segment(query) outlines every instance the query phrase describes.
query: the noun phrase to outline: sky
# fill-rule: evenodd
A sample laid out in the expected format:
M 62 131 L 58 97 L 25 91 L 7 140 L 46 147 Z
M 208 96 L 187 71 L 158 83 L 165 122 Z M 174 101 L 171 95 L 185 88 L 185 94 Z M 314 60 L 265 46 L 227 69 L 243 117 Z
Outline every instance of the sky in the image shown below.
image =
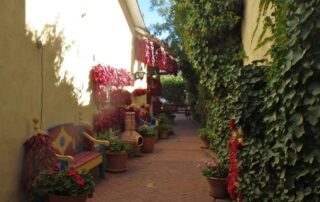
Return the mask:
M 138 0 L 139 6 L 143 16 L 145 24 L 146 24 L 147 28 L 149 28 L 151 24 L 153 24 L 157 22 L 162 22 L 163 20 L 158 14 L 155 10 L 151 11 L 150 6 L 150 0 Z

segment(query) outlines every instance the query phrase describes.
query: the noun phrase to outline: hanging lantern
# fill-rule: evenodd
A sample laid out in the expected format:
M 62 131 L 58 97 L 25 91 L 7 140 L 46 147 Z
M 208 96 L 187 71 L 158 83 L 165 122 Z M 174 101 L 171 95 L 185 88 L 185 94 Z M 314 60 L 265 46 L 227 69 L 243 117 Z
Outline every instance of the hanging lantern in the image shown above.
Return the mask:
M 140 68 L 140 69 L 134 73 L 135 80 L 139 79 L 142 80 L 144 76 L 144 75 L 147 73 L 143 71 L 141 67 Z

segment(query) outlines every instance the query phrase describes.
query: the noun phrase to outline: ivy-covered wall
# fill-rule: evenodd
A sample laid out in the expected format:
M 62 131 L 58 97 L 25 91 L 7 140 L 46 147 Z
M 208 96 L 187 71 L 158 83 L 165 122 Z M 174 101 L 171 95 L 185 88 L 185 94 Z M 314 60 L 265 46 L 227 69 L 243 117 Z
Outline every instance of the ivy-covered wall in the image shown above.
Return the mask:
M 228 121 L 233 111 L 232 98 L 235 94 L 239 76 L 239 72 L 242 66 L 243 54 L 241 40 L 241 25 L 242 5 L 241 1 L 236 0 L 228 1 L 206 1 L 202 0 L 197 3 L 179 0 L 175 6 L 176 16 L 175 20 L 176 30 L 181 38 L 183 48 L 191 64 L 196 70 L 199 78 L 198 87 L 200 90 L 196 108 L 198 112 L 203 111 L 207 112 L 205 115 L 201 114 L 203 119 L 201 125 L 206 127 L 212 132 L 212 136 L 216 136 L 218 138 L 212 138 L 217 140 L 213 146 L 219 154 L 225 153 L 226 149 L 226 140 L 229 135 L 228 130 Z
M 174 6 L 176 30 L 181 38 L 183 48 L 189 61 L 196 70 L 199 76 L 199 84 L 200 88 L 198 101 L 207 112 L 203 117 L 204 121 L 203 126 L 209 129 L 214 137 L 211 145 L 213 150 L 221 155 L 226 151 L 226 141 L 229 136 L 228 123 L 230 116 L 235 116 L 239 125 L 244 129 L 244 145 L 238 154 L 241 173 L 239 180 L 239 190 L 242 194 L 245 201 L 319 201 L 320 193 L 320 130 L 320 84 L 319 79 L 320 67 L 320 42 L 317 38 L 320 33 L 320 0 L 301 1 L 287 0 L 259 0 L 260 17 L 254 18 L 260 28 L 254 27 L 251 31 L 251 37 L 255 37 L 257 41 L 256 47 L 251 47 L 251 54 L 263 47 L 271 47 L 262 51 L 270 54 L 265 58 L 270 58 L 269 63 L 262 61 L 254 61 L 255 57 L 250 57 L 248 65 L 243 65 L 243 60 L 248 60 L 243 51 L 242 42 L 247 36 L 241 38 L 241 34 L 250 34 L 240 30 L 241 19 L 247 15 L 242 16 L 243 6 L 239 1 L 190 1 L 178 0 Z
M 306 1 L 296 1 L 288 0 L 282 1 L 274 0 L 268 1 L 264 0 L 260 2 L 261 14 L 271 4 L 274 9 L 274 20 L 270 21 L 270 16 L 266 17 L 265 25 L 273 31 L 273 38 L 262 40 L 261 43 L 273 40 L 273 45 L 270 51 L 273 63 L 266 68 L 266 77 L 267 85 L 264 95 L 263 104 L 259 109 L 260 113 L 255 113 L 263 118 L 255 128 L 260 132 L 255 135 L 249 132 L 246 133 L 246 143 L 240 153 L 242 172 L 240 183 L 240 188 L 247 201 L 319 201 L 320 195 L 320 137 L 319 133 L 320 125 L 319 121 L 320 115 L 320 102 L 319 64 L 320 60 L 319 51 L 319 41 L 317 37 L 320 33 L 320 1 L 316 0 Z M 257 119 L 253 116 L 251 120 Z

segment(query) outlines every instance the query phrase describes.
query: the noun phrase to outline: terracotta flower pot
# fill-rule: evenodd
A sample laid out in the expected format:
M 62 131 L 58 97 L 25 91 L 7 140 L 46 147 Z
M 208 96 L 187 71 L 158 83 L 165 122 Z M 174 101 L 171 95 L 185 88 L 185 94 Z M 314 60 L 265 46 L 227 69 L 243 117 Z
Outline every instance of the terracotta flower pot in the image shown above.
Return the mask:
M 75 196 L 62 196 L 51 194 L 49 194 L 48 199 L 49 202 L 86 202 L 87 198 L 87 194 Z
M 133 157 L 137 154 L 141 152 L 140 151 L 141 146 L 133 145 L 131 149 L 128 151 L 127 150 L 128 156 L 129 158 Z
M 144 142 L 141 148 L 141 151 L 145 153 L 152 153 L 154 150 L 155 141 L 155 137 L 144 137 Z
M 159 136 L 160 139 L 168 139 L 168 131 L 162 131 Z
M 207 177 L 208 182 L 210 186 L 209 194 L 215 198 L 224 198 L 228 196 L 226 181 L 226 178 L 217 178 Z
M 209 144 L 210 144 L 208 140 L 204 138 L 200 138 L 202 142 L 202 144 L 201 148 L 208 149 L 209 148 Z
M 124 151 L 122 152 L 111 152 L 107 151 L 106 154 L 106 171 L 111 172 L 125 172 L 127 169 L 126 162 L 128 157 L 128 153 Z

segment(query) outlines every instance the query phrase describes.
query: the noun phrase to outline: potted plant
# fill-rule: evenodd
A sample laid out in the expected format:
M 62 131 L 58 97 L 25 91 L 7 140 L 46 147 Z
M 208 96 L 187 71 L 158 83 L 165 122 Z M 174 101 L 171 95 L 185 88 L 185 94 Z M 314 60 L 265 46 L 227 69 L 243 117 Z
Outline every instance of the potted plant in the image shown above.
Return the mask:
M 112 137 L 111 138 L 109 134 L 104 134 L 99 136 L 99 139 L 109 140 L 109 145 L 106 149 L 106 171 L 111 172 L 123 172 L 127 170 L 126 162 L 128 157 L 128 153 L 127 153 L 132 147 L 132 145 L 126 142 L 118 137 Z
M 160 123 L 164 123 L 169 124 L 171 122 L 168 116 L 164 113 L 160 113 L 157 117 L 158 118 Z
M 36 193 L 40 195 L 48 195 L 48 202 L 85 202 L 88 196 L 91 196 L 94 190 L 95 184 L 93 177 L 91 173 L 85 170 L 77 171 L 71 168 L 70 169 L 60 170 L 62 171 L 56 170 L 45 170 L 41 172 L 35 179 L 33 183 L 33 187 Z
M 206 128 L 202 128 L 198 130 L 198 134 L 201 140 L 203 145 L 202 148 L 207 149 L 209 148 L 210 142 L 210 130 Z
M 176 117 L 177 116 L 171 113 L 167 113 L 167 115 L 171 123 L 174 123 L 174 120 Z
M 226 158 L 225 159 L 221 161 L 216 160 L 206 161 L 205 166 L 202 170 L 202 172 L 203 176 L 207 177 L 207 180 L 210 186 L 210 189 L 209 194 L 215 198 L 224 198 L 228 196 L 226 179 L 228 174 L 228 162 Z
M 169 132 L 172 131 L 172 126 L 169 124 L 164 123 L 160 123 L 159 128 L 159 138 L 162 139 L 167 139 L 168 137 Z
M 141 146 L 141 151 L 145 153 L 152 153 L 154 150 L 155 141 L 157 133 L 156 129 L 150 127 L 146 125 L 143 125 L 143 126 L 139 128 L 137 132 L 142 136 L 144 137 L 144 141 L 142 147 Z

